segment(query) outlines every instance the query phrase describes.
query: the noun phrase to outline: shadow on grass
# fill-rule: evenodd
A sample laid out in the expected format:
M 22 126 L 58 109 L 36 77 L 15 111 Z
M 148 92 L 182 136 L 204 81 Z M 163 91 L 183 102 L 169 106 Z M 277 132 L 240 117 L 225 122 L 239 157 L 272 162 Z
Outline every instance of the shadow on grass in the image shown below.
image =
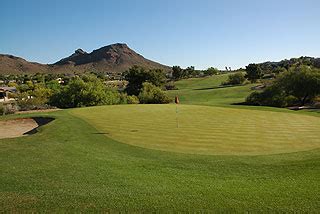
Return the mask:
M 107 132 L 96 132 L 92 134 L 96 135 L 106 135 L 110 133 Z
M 32 117 L 32 119 L 36 122 L 38 126 L 35 128 L 23 134 L 24 135 L 30 135 L 35 134 L 39 131 L 37 129 L 42 126 L 47 124 L 53 121 L 54 120 L 55 120 L 54 118 L 46 117 Z
M 244 86 L 242 85 L 224 85 L 226 86 L 220 85 L 222 86 L 211 87 L 207 88 L 203 88 L 193 89 L 194 90 L 208 90 L 217 89 L 226 88 L 230 88 L 240 86 Z

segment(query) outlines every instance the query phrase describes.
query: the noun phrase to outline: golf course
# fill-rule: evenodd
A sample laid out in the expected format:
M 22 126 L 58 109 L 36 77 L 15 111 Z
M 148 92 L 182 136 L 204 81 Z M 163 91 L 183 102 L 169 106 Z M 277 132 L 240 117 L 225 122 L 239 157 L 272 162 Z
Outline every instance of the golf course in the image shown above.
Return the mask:
M 52 122 L 38 128 L 35 134 L 16 138 L 0 139 L 0 212 L 61 212 L 65 211 L 82 212 L 96 211 L 113 212 L 119 211 L 136 212 L 170 211 L 177 212 L 318 212 L 320 208 L 320 111 L 294 111 L 279 108 L 233 105 L 242 102 L 252 91 L 253 84 L 223 88 L 221 84 L 229 76 L 224 74 L 207 77 L 181 80 L 176 83 L 178 90 L 168 91 L 170 97 L 180 96 L 180 104 L 159 104 L 116 105 L 69 109 L 57 111 L 3 116 L 0 120 L 9 120 L 21 118 L 46 117 L 55 118 Z

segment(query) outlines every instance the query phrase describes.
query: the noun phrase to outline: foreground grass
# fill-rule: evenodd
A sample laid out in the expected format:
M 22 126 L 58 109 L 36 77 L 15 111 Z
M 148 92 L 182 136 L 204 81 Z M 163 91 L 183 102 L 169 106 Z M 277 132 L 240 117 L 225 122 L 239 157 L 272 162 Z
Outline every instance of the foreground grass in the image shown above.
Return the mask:
M 33 136 L 0 141 L 0 206 L 2 211 L 60 211 L 65 210 L 72 211 L 92 211 L 96 210 L 113 211 L 119 210 L 136 211 L 162 211 L 174 210 L 187 211 L 204 210 L 227 211 L 252 211 L 315 212 L 320 209 L 319 185 L 320 165 L 319 150 L 287 154 L 263 156 L 217 156 L 191 155 L 158 151 L 141 148 L 119 143 L 100 134 L 100 132 L 81 119 L 70 115 L 69 110 L 46 114 L 58 118 L 53 122 L 41 128 L 41 132 Z

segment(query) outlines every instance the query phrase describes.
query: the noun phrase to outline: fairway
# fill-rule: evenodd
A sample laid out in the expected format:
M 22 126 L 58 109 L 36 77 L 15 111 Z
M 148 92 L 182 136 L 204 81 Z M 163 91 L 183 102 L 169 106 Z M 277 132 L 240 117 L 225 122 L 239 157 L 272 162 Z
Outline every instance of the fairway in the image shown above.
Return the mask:
M 176 105 L 138 105 L 110 106 L 76 109 L 72 111 L 73 114 L 84 119 L 99 130 L 100 133 L 120 142 L 146 148 L 174 152 L 194 154 L 217 155 L 260 155 L 286 153 L 315 149 L 320 147 L 320 127 L 319 118 L 311 116 L 288 113 L 253 110 L 187 105 L 178 105 L 178 113 L 176 113 Z

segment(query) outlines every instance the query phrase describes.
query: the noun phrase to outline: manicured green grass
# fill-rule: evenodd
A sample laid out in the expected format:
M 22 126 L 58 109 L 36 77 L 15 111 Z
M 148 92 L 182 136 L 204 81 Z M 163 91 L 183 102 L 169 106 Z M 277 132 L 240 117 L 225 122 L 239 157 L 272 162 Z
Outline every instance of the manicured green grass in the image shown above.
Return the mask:
M 317 213 L 320 209 L 319 183 L 320 171 L 320 150 L 318 146 L 317 130 L 320 113 L 310 112 L 293 112 L 286 110 L 270 108 L 235 106 L 231 109 L 229 104 L 242 100 L 250 91 L 250 85 L 231 88 L 195 90 L 193 89 L 216 87 L 224 76 L 216 76 L 211 79 L 184 80 L 176 84 L 181 88 L 173 93 L 185 93 L 181 98 L 183 104 L 213 105 L 218 107 L 191 106 L 183 105 L 179 106 L 180 126 L 184 133 L 175 132 L 182 138 L 177 149 L 167 142 L 174 139 L 175 121 L 175 105 L 109 106 L 67 110 L 49 113 L 41 113 L 33 115 L 56 117 L 55 121 L 40 128 L 40 132 L 35 135 L 21 138 L 0 140 L 0 212 L 7 212 L 111 212 L 116 211 L 137 212 L 168 212 L 172 211 L 199 212 L 299 212 Z M 202 135 L 211 136 L 215 127 L 214 137 L 225 137 L 227 145 L 216 146 L 209 143 L 207 147 L 210 155 L 205 155 L 196 148 L 191 151 L 191 145 L 199 139 L 208 142 Z M 15 115 L 3 118 L 26 117 L 31 115 Z M 254 144 L 255 151 L 242 141 Z M 161 148 L 155 148 L 154 142 L 160 142 Z M 152 135 L 148 141 L 144 139 L 142 129 L 147 137 Z M 260 138 L 264 140 L 260 149 L 258 146 Z M 131 141 L 135 136 L 142 141 Z M 220 127 L 216 125 L 221 123 L 226 127 Z M 224 128 L 218 133 L 217 127 Z M 275 140 L 279 141 L 278 149 Z M 247 151 L 241 150 L 242 145 Z M 243 132 L 251 133 L 246 136 Z
M 120 142 L 152 149 L 167 151 L 198 154 L 231 155 L 254 155 L 283 153 L 301 151 L 320 148 L 320 127 L 319 118 L 310 116 L 276 112 L 216 107 L 211 107 L 188 105 L 136 105 L 110 106 L 76 109 L 71 111 L 77 116 L 86 120 L 95 127 L 103 134 Z

